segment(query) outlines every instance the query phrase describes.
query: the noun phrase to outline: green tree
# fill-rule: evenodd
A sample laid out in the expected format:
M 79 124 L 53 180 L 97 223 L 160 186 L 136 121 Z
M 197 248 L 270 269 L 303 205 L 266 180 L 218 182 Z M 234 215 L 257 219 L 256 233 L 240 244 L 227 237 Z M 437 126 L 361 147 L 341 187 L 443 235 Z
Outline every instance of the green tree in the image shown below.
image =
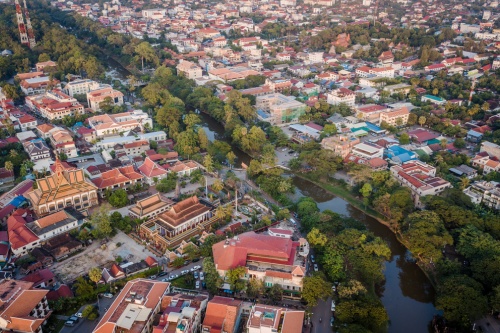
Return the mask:
M 6 170 L 11 171 L 15 170 L 14 169 L 14 166 L 12 162 L 10 161 L 6 161 L 4 166 Z
M 309 277 L 305 277 L 303 280 L 303 286 L 302 297 L 307 304 L 309 308 L 315 307 L 319 299 L 326 300 L 331 294 L 331 284 L 324 279 L 320 274 L 314 274 Z
M 16 100 L 20 98 L 20 96 L 16 87 L 10 84 L 5 84 L 2 88 L 2 90 L 5 95 L 8 99 L 11 99 Z
M 363 199 L 365 206 L 365 208 L 368 204 L 369 198 L 373 190 L 372 185 L 371 187 L 370 183 L 365 183 L 361 189 L 360 188 L 360 193 L 361 193 L 364 199 Z
M 320 231 L 320 230 L 316 228 L 312 228 L 310 232 L 307 235 L 307 239 L 309 243 L 312 247 L 322 248 L 327 244 L 328 240 L 327 236 Z
M 203 260 L 203 270 L 205 274 L 205 280 L 207 289 L 210 293 L 211 294 L 217 294 L 219 290 L 219 289 L 222 285 L 223 281 L 216 269 L 213 260 L 213 258 L 207 257 Z
M 405 132 L 401 134 L 399 140 L 400 144 L 405 145 L 410 143 L 410 138 L 408 133 Z
M 93 299 L 91 298 L 95 297 L 94 292 L 94 287 L 86 280 L 82 277 L 78 277 L 74 285 L 76 293 L 76 296 L 81 297 L 86 300 Z
M 436 302 L 436 308 L 444 311 L 444 317 L 449 321 L 457 325 L 463 329 L 469 329 L 473 321 L 483 316 L 487 310 L 487 298 L 482 293 L 483 288 L 477 281 L 465 275 L 456 275 L 445 279 L 438 287 Z
M 108 197 L 108 201 L 113 207 L 117 207 L 118 208 L 126 206 L 128 203 L 128 195 L 125 189 L 118 189 L 113 191 L 111 195 Z
M 203 128 L 199 128 L 197 132 L 199 145 L 202 150 L 207 150 L 209 143 L 208 137 L 207 136 Z
M 247 281 L 246 290 L 246 295 L 251 298 L 257 298 L 263 293 L 264 289 L 264 285 L 263 281 L 257 278 L 251 278 Z
M 102 279 L 102 271 L 98 268 L 100 267 L 94 267 L 89 270 L 89 276 L 90 280 L 94 282 L 97 286 L 98 282 Z
M 229 151 L 226 155 L 226 158 L 229 164 L 229 165 L 233 166 L 235 162 L 236 158 L 236 156 L 233 151 Z
M 177 257 L 172 261 L 172 265 L 176 268 L 179 268 L 183 266 L 184 266 L 185 259 L 182 257 Z
M 94 305 L 87 305 L 82 312 L 82 317 L 92 321 L 96 319 L 97 317 L 97 312 Z
M 466 147 L 466 143 L 464 139 L 462 138 L 457 138 L 456 140 L 455 138 L 454 144 L 453 142 L 454 147 L 461 149 Z
M 108 212 L 109 212 L 109 207 L 103 204 L 100 208 L 91 215 L 89 221 L 93 227 L 93 233 L 96 238 L 104 238 L 109 236 L 112 234 L 113 230 Z
M 154 50 L 148 42 L 142 42 L 136 46 L 134 52 L 140 57 L 142 65 L 142 71 L 144 71 L 144 61 L 147 61 L 155 63 L 156 65 L 160 62 Z
M 210 154 L 206 154 L 203 160 L 203 164 L 207 172 L 211 173 L 212 171 L 213 173 L 214 168 L 212 156 Z
M 278 284 L 273 284 L 269 289 L 267 292 L 268 296 L 272 301 L 276 303 L 281 301 L 282 299 L 283 294 L 283 290 L 281 286 Z
M 425 116 L 420 116 L 418 119 L 418 124 L 419 122 L 420 126 L 424 126 L 425 125 L 427 120 Z
M 246 268 L 243 266 L 238 266 L 238 267 L 228 270 L 225 277 L 227 282 L 229 283 L 232 291 L 237 292 L 243 290 L 245 286 L 245 282 L 242 279 L 246 272 Z
M 211 186 L 212 190 L 216 193 L 219 193 L 224 187 L 224 186 L 223 182 L 219 179 L 215 179 L 214 183 Z

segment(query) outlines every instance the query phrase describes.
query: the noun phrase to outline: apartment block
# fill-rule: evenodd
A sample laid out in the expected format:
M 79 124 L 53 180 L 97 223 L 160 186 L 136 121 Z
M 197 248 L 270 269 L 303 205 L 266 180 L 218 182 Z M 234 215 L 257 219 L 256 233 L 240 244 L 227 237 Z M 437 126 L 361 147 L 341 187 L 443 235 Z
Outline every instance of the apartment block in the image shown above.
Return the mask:
M 246 326 L 248 333 L 266 333 L 270 332 L 285 333 L 302 333 L 303 325 L 304 325 L 305 311 L 285 308 L 268 305 L 257 304 L 252 307 Z
M 500 183 L 492 181 L 489 182 L 485 181 L 474 182 L 474 183 L 463 191 L 466 195 L 470 197 L 472 202 L 476 204 L 483 204 L 489 207 L 497 210 L 500 209 Z
M 327 94 L 327 103 L 333 105 L 337 105 L 343 103 L 351 107 L 354 107 L 355 103 L 355 92 L 345 88 L 339 88 Z
M 322 149 L 327 149 L 332 151 L 336 154 L 344 158 L 350 153 L 354 146 L 360 143 L 359 139 L 355 137 L 351 137 L 343 135 L 336 135 L 330 137 L 324 138 L 321 143 Z
M 97 88 L 88 92 L 87 94 L 87 101 L 88 105 L 92 110 L 96 111 L 100 111 L 101 107 L 101 103 L 105 102 L 109 100 L 112 105 L 122 105 L 124 101 L 123 102 L 123 97 L 124 97 L 123 93 L 119 91 L 114 89 L 108 85 L 102 85 Z
M 407 187 L 411 190 L 415 205 L 420 208 L 424 208 L 420 198 L 427 195 L 436 195 L 448 188 L 452 187 L 449 182 L 439 177 L 435 176 L 436 172 L 436 168 L 418 160 L 407 162 L 400 165 L 395 165 L 390 168 L 391 173 L 396 180 L 403 186 Z

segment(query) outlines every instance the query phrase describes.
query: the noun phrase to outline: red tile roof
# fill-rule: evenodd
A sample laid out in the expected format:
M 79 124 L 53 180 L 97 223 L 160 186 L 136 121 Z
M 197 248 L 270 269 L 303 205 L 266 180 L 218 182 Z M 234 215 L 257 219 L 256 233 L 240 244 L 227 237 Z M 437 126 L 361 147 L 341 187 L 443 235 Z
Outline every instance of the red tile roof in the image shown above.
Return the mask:
M 13 215 L 8 218 L 7 223 L 9 238 L 9 240 L 13 249 L 18 249 L 38 240 L 39 238 L 25 225 L 26 223 L 25 219 L 21 216 Z

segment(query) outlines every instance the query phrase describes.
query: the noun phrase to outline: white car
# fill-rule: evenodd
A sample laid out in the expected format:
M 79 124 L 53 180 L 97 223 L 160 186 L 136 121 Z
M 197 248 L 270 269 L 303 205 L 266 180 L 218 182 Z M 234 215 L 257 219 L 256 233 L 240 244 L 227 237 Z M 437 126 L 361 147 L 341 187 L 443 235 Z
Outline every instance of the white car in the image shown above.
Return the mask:
M 314 271 L 317 272 L 318 270 L 318 265 L 316 264 L 314 264 Z
M 73 315 L 79 318 L 82 318 L 83 317 L 81 312 L 79 312 L 75 314 Z
M 334 301 L 332 299 L 331 310 L 331 311 L 335 311 L 336 307 L 336 305 Z
M 183 275 L 190 273 L 189 272 L 189 270 L 183 270 L 183 272 L 182 270 L 180 274 Z
M 204 279 L 204 272 L 200 272 L 200 273 L 199 277 L 202 282 Z
M 194 270 L 198 270 L 201 269 L 201 266 L 197 265 L 193 267 Z
M 196 281 L 196 289 L 199 289 L 200 287 L 200 281 Z
M 109 293 L 105 293 L 101 296 L 108 298 L 113 298 L 113 294 Z

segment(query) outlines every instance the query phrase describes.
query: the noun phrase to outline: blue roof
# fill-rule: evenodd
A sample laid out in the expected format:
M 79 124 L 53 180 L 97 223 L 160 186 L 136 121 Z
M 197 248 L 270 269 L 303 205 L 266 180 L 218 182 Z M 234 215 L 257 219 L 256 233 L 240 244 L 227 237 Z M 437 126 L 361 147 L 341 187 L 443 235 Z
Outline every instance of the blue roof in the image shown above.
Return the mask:
M 269 118 L 269 114 L 261 110 L 257 110 L 258 115 L 262 117 L 264 119 L 265 119 Z
M 17 208 L 21 206 L 27 200 L 22 196 L 17 196 L 9 203 Z
M 396 157 L 403 163 L 409 161 L 416 158 L 413 157 L 415 156 L 410 156 L 410 154 L 406 153 L 399 155 Z
M 484 135 L 481 133 L 477 132 L 472 129 L 468 131 L 467 134 L 468 135 L 477 137 L 481 137 Z

